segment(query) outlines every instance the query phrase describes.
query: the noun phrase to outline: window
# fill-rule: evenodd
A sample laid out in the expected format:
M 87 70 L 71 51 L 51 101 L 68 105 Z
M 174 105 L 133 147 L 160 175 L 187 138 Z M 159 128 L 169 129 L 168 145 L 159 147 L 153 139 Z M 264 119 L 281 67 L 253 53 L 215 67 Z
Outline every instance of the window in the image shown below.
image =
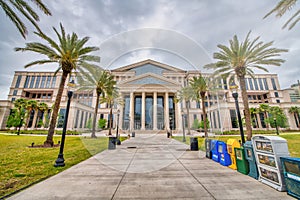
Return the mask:
M 55 88 L 56 81 L 56 77 L 54 76 L 52 79 L 52 83 L 51 88 Z
M 273 90 L 277 90 L 277 85 L 276 87 L 275 79 L 273 78 L 271 78 L 272 86 L 273 86 Z
M 51 77 L 52 76 L 48 76 L 46 84 L 46 88 L 49 88 L 50 87 Z
M 263 78 L 264 86 L 265 86 L 265 90 L 269 90 L 269 89 L 266 78 Z
M 279 96 L 278 92 L 274 92 L 275 97 L 279 97 Z
M 15 88 L 19 88 L 20 83 L 22 76 L 20 75 L 19 74 L 16 82 Z
M 15 95 L 16 97 L 18 90 L 14 90 L 13 93 L 14 97 Z
M 280 100 L 278 99 L 276 99 L 276 103 L 280 103 Z
M 40 88 L 44 88 L 45 86 L 46 76 L 42 76 L 42 80 L 41 83 Z
M 24 88 L 28 88 L 28 85 L 30 80 L 30 76 L 26 76 L 25 85 L 24 83 Z
M 63 124 L 64 122 L 66 109 L 61 108 L 59 113 L 57 125 L 57 128 L 62 128 L 63 126 Z
M 251 78 L 248 78 L 250 90 L 254 90 L 252 80 Z
M 194 120 L 198 119 L 197 118 L 197 115 L 195 113 L 193 116 Z
M 244 79 L 245 82 L 246 90 L 249 90 L 247 78 Z
M 259 90 L 258 86 L 257 79 L 253 79 L 254 84 L 255 88 L 255 90 Z
M 13 99 L 10 101 L 14 102 L 15 100 L 15 98 L 11 98 Z
M 262 84 L 262 79 L 260 77 L 258 80 L 259 82 L 260 90 L 264 90 L 263 83 Z
M 39 88 L 40 80 L 40 76 L 37 76 L 35 86 L 35 88 Z
M 196 108 L 198 108 L 199 110 L 200 106 L 200 102 L 198 100 L 196 103 Z
M 236 111 L 234 110 L 230 110 L 231 124 L 233 129 L 234 128 L 238 128 L 238 124 L 237 120 Z
M 35 82 L 35 76 L 32 76 L 29 88 L 33 88 L 33 86 Z

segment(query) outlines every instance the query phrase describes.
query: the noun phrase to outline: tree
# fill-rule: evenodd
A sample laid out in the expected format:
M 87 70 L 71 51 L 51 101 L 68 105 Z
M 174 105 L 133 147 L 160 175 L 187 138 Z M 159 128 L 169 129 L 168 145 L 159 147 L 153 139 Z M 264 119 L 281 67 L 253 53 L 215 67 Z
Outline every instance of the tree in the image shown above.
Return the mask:
M 199 100 L 201 99 L 202 105 L 203 120 L 205 136 L 207 139 L 208 135 L 207 130 L 208 129 L 207 124 L 207 117 L 205 105 L 205 99 L 206 93 L 208 90 L 207 80 L 200 74 L 200 76 L 198 77 L 194 77 L 192 78 L 194 79 L 190 80 L 190 84 L 194 91 L 196 95 L 196 99 Z
M 29 1 L 23 0 L 9 0 L 11 1 L 4 0 L 0 0 L 0 5 L 2 9 L 8 17 L 15 25 L 24 39 L 25 39 L 28 32 L 27 28 L 24 23 L 14 10 L 16 10 L 24 16 L 27 20 L 31 22 L 32 26 L 33 24 L 38 31 L 39 32 L 41 32 L 40 28 L 38 27 L 37 23 L 39 20 L 39 15 L 34 10 L 29 3 L 30 2 L 31 2 L 41 11 L 45 14 L 47 15 L 51 15 L 50 11 L 42 1 L 43 0 L 33 0 Z
M 249 111 L 250 109 L 251 121 L 252 121 L 252 125 L 254 128 L 258 127 L 258 123 L 257 114 L 259 113 L 259 109 L 255 108 L 250 108 Z
M 288 112 L 294 115 L 294 117 L 297 127 L 300 128 L 300 108 L 296 106 L 292 106 L 289 110 Z
M 39 102 L 37 105 L 37 109 L 43 113 L 43 117 L 41 118 L 46 118 L 46 116 L 45 112 L 47 112 L 49 108 L 47 104 L 43 102 Z M 38 115 L 37 123 L 38 121 L 38 126 L 43 126 L 43 119 L 38 118 L 40 117 Z M 41 120 L 41 124 L 40 121 L 40 119 Z
M 103 103 L 107 103 L 109 108 L 110 108 L 109 119 L 109 135 L 111 135 L 112 123 L 113 118 L 112 113 L 113 115 L 112 110 L 114 105 L 123 104 L 122 99 L 119 98 L 118 88 L 113 85 L 112 85 L 107 91 L 103 97 L 101 98 L 100 102 Z
M 18 135 L 20 131 L 21 126 L 22 127 L 23 126 L 26 112 L 25 112 L 26 110 L 27 100 L 22 98 L 18 99 L 14 102 L 14 107 L 15 107 L 17 112 L 15 114 L 13 117 L 13 118 L 15 121 L 15 122 L 14 126 L 19 128 Z
M 178 93 L 176 98 L 175 99 L 176 102 L 180 101 L 184 101 L 186 105 L 187 115 L 187 126 L 188 130 L 187 134 L 190 135 L 190 117 L 189 119 L 190 113 L 189 115 L 190 102 L 191 100 L 196 99 L 196 97 L 192 87 L 189 85 L 187 86 L 182 88 Z
M 108 90 L 111 87 L 117 83 L 113 80 L 114 78 L 112 74 L 107 71 L 103 71 L 100 67 L 94 66 L 88 66 L 90 67 L 86 67 L 86 71 L 81 70 L 79 75 L 78 78 L 79 85 L 79 90 L 85 90 L 92 91 L 96 90 L 96 104 L 94 110 L 93 122 L 92 127 L 92 132 L 91 137 L 94 138 L 96 137 L 95 133 L 98 110 L 100 96 L 105 94 Z
M 31 113 L 36 111 L 38 107 L 38 104 L 36 100 L 28 100 L 26 103 L 26 128 L 28 128 L 29 121 L 31 114 Z
M 272 128 L 276 128 L 276 125 L 282 128 L 286 128 L 287 126 L 287 118 L 283 111 L 283 109 L 277 106 L 272 106 L 271 108 L 270 106 L 269 112 L 270 116 L 267 121 L 271 126 Z M 275 121 L 276 119 L 276 123 L 275 125 Z
M 270 109 L 270 106 L 267 104 L 259 104 L 258 111 L 259 112 L 263 113 L 264 115 L 264 121 L 268 121 L 268 113 Z M 266 127 L 269 128 L 268 122 L 267 124 L 266 122 Z
M 249 38 L 251 32 L 249 32 L 246 37 L 244 41 L 240 43 L 237 36 L 235 34 L 232 40 L 229 40 L 229 47 L 219 44 L 218 47 L 220 51 L 213 54 L 214 59 L 219 60 L 215 63 L 204 66 L 206 68 L 215 70 L 213 75 L 217 77 L 220 76 L 226 77 L 235 75 L 239 81 L 239 85 L 241 89 L 242 98 L 244 106 L 245 114 L 245 119 L 247 134 L 247 140 L 251 140 L 252 135 L 251 122 L 251 118 L 249 108 L 248 97 L 246 89 L 245 80 L 246 75 L 254 76 L 254 69 L 259 69 L 268 72 L 268 70 L 263 66 L 270 65 L 279 66 L 285 61 L 276 57 L 280 56 L 283 52 L 289 51 L 285 49 L 280 49 L 272 47 L 273 42 L 264 43 L 258 39 L 261 37 L 256 38 L 251 42 Z
M 288 11 L 289 11 L 296 5 L 297 1 L 298 0 L 280 0 L 277 5 L 268 13 L 263 17 L 265 18 L 269 16 L 274 13 L 276 13 L 276 17 L 282 17 Z M 300 19 L 300 10 L 298 9 L 287 21 L 283 26 L 282 28 L 284 29 L 285 28 L 288 26 L 289 26 L 289 30 L 293 28 L 298 22 Z
M 57 43 L 52 39 L 46 35 L 42 33 L 35 32 L 36 35 L 49 44 L 47 45 L 37 42 L 26 43 L 26 47 L 22 48 L 15 48 L 16 51 L 29 51 L 37 53 L 43 55 L 47 57 L 46 59 L 37 60 L 27 64 L 25 68 L 35 65 L 40 65 L 50 63 L 58 63 L 59 66 L 56 72 L 62 70 L 62 75 L 58 91 L 54 105 L 49 129 L 45 145 L 49 145 L 53 146 L 53 137 L 59 109 L 62 95 L 67 77 L 72 71 L 77 70 L 86 66 L 90 66 L 89 62 L 100 62 L 100 57 L 88 54 L 99 49 L 98 47 L 85 46 L 89 39 L 90 38 L 86 37 L 79 39 L 76 33 L 68 34 L 65 33 L 65 30 L 62 24 L 60 24 L 61 34 L 53 27 L 53 31 L 54 30 L 59 40 L 59 43 Z

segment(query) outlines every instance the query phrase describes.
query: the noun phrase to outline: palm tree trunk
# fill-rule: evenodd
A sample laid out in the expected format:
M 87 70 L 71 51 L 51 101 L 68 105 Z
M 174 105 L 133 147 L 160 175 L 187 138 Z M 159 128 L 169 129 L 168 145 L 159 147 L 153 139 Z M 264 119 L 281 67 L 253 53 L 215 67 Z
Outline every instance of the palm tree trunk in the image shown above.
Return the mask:
M 249 107 L 247 92 L 246 93 L 245 77 L 243 76 L 238 78 L 240 79 L 239 80 L 241 89 L 242 97 L 244 108 L 245 119 L 246 125 L 247 141 L 251 141 L 252 136 L 251 119 Z
M 203 96 L 203 94 L 201 94 L 202 111 L 203 115 L 204 127 L 205 138 L 209 137 L 208 136 L 207 129 L 207 119 L 205 105 L 204 98 L 205 100 L 205 92 Z
M 187 116 L 187 126 L 188 130 L 187 135 L 190 135 L 191 134 L 190 129 L 190 118 L 189 120 L 190 113 L 189 115 L 190 102 L 188 99 L 186 102 Z
M 111 131 L 112 127 L 112 105 L 110 101 L 110 115 L 109 128 L 109 135 L 112 135 Z
M 95 106 L 93 120 L 92 128 L 92 132 L 91 136 L 92 138 L 96 138 L 95 130 L 96 128 L 96 124 L 98 109 L 100 94 L 97 93 L 96 105 Z
M 48 145 L 53 146 L 54 142 L 53 141 L 53 137 L 56 124 L 58 113 L 62 96 L 62 95 L 64 88 L 65 82 L 69 73 L 70 72 L 64 71 L 63 72 L 59 88 L 56 98 L 51 119 L 50 126 L 48 132 L 47 138 L 45 142 L 44 141 L 44 145 Z

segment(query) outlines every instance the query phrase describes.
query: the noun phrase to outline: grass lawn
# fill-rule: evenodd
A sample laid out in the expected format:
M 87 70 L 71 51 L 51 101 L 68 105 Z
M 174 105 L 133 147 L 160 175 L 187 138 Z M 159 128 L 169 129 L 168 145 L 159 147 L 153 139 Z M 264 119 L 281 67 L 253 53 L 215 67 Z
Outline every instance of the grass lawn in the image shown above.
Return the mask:
M 286 139 L 287 141 L 290 154 L 292 157 L 296 157 L 300 158 L 300 133 L 298 134 L 293 133 L 289 134 L 290 133 L 283 133 L 285 134 L 280 134 L 279 136 Z M 211 140 L 212 139 L 218 140 L 226 142 L 229 139 L 235 139 L 239 140 L 240 138 L 240 136 L 231 136 L 225 135 L 227 136 L 217 136 L 213 138 L 212 136 Z M 201 137 L 198 137 L 198 145 L 200 150 L 205 151 L 205 143 L 204 145 L 205 139 Z M 173 138 L 179 141 L 182 141 L 182 136 L 174 136 Z M 186 144 L 190 145 L 190 138 L 188 137 L 186 137 Z
M 65 162 L 66 166 L 61 168 L 55 168 L 53 165 L 58 155 L 59 147 L 53 148 L 28 148 L 33 141 L 36 145 L 43 144 L 47 136 L 28 136 L 6 135 L 0 134 L 0 189 L 0 198 L 6 195 L 32 184 L 45 179 L 62 171 L 90 157 L 95 154 L 107 149 L 108 138 L 104 137 L 99 137 L 96 139 L 86 138 L 82 137 L 68 136 L 66 138 L 64 153 Z M 53 138 L 56 145 L 61 138 L 61 135 Z

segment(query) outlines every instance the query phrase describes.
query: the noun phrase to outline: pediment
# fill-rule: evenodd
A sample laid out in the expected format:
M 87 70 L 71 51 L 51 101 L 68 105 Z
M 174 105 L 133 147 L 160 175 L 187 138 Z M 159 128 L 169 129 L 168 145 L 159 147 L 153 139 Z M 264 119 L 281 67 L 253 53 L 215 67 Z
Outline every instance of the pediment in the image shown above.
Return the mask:
M 163 70 L 164 71 L 175 72 L 184 72 L 183 70 L 173 67 L 169 65 L 165 64 L 149 59 L 147 60 L 146 60 L 132 64 L 119 68 L 112 70 L 114 72 L 120 72 L 135 71 L 136 73 L 136 75 L 140 75 L 144 73 L 152 73 L 160 75 L 162 75 Z
M 120 82 L 117 84 L 122 86 L 125 85 L 167 85 L 180 86 L 180 83 L 177 82 L 158 75 L 153 73 L 146 73 L 139 76 L 134 77 Z

